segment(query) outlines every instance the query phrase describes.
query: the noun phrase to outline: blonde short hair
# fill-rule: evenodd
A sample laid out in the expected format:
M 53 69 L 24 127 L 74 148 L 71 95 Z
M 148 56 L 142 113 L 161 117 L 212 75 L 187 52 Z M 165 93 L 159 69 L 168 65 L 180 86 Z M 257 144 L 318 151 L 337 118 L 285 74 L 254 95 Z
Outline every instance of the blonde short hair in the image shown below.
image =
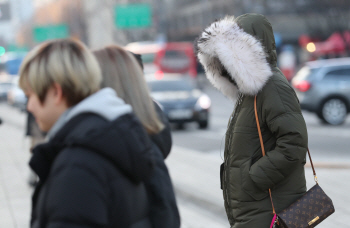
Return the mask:
M 101 71 L 95 57 L 83 43 L 79 41 L 71 39 L 64 39 L 46 42 L 36 47 L 31 51 L 27 55 L 23 61 L 19 72 L 20 76 L 19 83 L 20 87 L 25 91 L 29 89 L 38 95 L 40 102 L 44 102 L 48 90 L 54 83 L 58 83 L 62 88 L 64 96 L 69 107 L 74 105 L 93 93 L 99 90 L 101 81 L 102 80 Z
M 117 45 L 112 45 L 93 52 L 99 62 L 102 73 L 103 80 L 102 81 L 102 87 L 110 87 L 114 89 L 119 97 L 132 106 L 135 114 L 139 119 L 146 130 L 150 134 L 155 134 L 161 131 L 165 127 L 159 119 L 152 99 L 141 68 L 135 57 L 133 55 Z

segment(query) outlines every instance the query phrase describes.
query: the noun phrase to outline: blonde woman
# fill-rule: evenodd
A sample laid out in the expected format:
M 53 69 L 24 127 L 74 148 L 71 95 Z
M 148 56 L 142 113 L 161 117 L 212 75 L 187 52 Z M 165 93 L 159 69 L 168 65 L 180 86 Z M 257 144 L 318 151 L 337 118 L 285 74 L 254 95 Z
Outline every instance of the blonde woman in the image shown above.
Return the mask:
M 31 228 L 57 227 L 118 227 L 151 228 L 149 202 L 143 181 L 149 178 L 153 165 L 152 146 L 143 127 L 132 113 L 132 108 L 117 97 L 113 89 L 107 88 L 100 90 L 101 72 L 98 63 L 92 54 L 82 43 L 72 40 L 58 40 L 41 44 L 29 53 L 22 63 L 20 71 L 20 85 L 28 97 L 27 109 L 33 113 L 39 126 L 42 131 L 48 132 L 48 142 L 34 148 L 30 166 L 40 178 L 33 197 Z
M 110 87 L 114 89 L 120 98 L 122 98 L 126 103 L 131 105 L 135 114 L 140 120 L 140 121 L 152 140 L 155 154 L 156 164 L 155 168 L 150 179 L 145 182 L 151 203 L 151 220 L 154 227 L 159 227 L 176 228 L 180 227 L 180 220 L 175 197 L 170 177 L 166 166 L 164 160 L 170 152 L 171 146 L 171 136 L 169 124 L 165 116 L 157 104 L 150 98 L 149 90 L 143 75 L 142 69 L 133 54 L 116 45 L 93 51 L 102 69 L 102 87 Z

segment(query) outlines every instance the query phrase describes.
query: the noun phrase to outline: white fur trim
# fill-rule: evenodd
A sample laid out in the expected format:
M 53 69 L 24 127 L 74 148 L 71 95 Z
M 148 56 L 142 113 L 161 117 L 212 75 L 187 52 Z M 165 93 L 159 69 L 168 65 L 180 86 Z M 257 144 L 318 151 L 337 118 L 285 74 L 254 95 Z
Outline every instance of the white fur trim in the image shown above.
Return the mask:
M 222 66 L 223 65 L 237 84 L 240 92 L 247 95 L 256 95 L 263 87 L 272 74 L 271 69 L 266 59 L 266 54 L 262 45 L 259 40 L 247 33 L 236 24 L 233 17 L 227 17 L 212 24 L 203 32 L 198 40 L 198 56 L 199 60 L 204 67 L 209 81 L 225 95 L 231 99 L 236 100 L 238 91 L 236 86 L 227 79 L 220 75 Z
M 205 54 L 199 53 L 198 54 L 198 58 L 204 67 L 208 80 L 220 91 L 227 97 L 233 101 L 234 102 L 236 101 L 238 96 L 238 92 L 239 92 L 236 86 L 230 82 L 227 78 L 221 76 L 220 73 L 220 63 L 217 62 L 220 61 L 216 58 L 212 58 Z

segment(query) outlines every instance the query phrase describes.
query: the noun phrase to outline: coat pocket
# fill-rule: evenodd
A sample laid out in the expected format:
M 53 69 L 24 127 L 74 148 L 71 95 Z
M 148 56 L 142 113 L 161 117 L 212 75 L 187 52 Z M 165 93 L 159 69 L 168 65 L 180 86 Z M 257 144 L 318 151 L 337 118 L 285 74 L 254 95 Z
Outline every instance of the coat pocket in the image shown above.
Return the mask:
M 264 191 L 258 188 L 251 178 L 250 177 L 249 173 L 250 165 L 250 160 L 249 160 L 242 164 L 241 168 L 240 166 L 241 178 L 242 190 L 255 200 L 261 200 L 269 196 L 269 195 L 268 191 Z

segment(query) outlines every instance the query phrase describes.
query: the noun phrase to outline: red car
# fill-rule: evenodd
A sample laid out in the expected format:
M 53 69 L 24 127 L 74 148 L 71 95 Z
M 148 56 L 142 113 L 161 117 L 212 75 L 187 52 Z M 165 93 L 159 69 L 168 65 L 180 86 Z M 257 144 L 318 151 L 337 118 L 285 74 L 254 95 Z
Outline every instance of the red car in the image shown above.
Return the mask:
M 176 73 L 187 74 L 194 78 L 197 76 L 197 67 L 196 58 L 194 52 L 193 44 L 189 42 L 171 42 L 162 44 L 151 42 L 138 42 L 134 43 L 131 43 L 124 47 L 129 51 L 141 55 L 143 61 L 145 73 L 154 73 L 160 71 L 164 73 Z

